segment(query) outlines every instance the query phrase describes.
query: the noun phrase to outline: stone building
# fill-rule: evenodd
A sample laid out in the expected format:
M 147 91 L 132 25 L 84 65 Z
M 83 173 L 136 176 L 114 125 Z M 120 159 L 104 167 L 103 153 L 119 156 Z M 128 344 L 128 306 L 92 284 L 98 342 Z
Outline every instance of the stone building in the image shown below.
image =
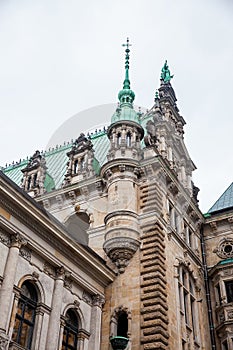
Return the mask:
M 135 93 L 130 89 L 129 70 L 129 45 L 127 40 L 125 63 L 125 77 L 122 90 L 118 94 L 119 104 L 112 117 L 108 128 L 91 135 L 80 134 L 74 142 L 43 153 L 37 152 L 28 160 L 4 168 L 1 177 L 1 254 L 0 324 L 2 349 L 39 349 L 54 350 L 59 349 L 108 350 L 112 349 L 145 350 L 153 349 L 186 350 L 233 349 L 233 288 L 232 269 L 233 257 L 232 212 L 233 202 L 223 206 L 221 197 L 205 217 L 199 209 L 197 196 L 199 189 L 193 184 L 192 173 L 196 168 L 188 153 L 184 141 L 184 129 L 185 121 L 179 112 L 175 93 L 171 83 L 172 77 L 166 61 L 162 69 L 160 86 L 155 95 L 153 107 L 145 113 L 135 111 L 133 104 Z M 34 317 L 27 319 L 23 310 L 29 303 Z M 10 181 L 7 176 L 20 185 L 21 189 Z

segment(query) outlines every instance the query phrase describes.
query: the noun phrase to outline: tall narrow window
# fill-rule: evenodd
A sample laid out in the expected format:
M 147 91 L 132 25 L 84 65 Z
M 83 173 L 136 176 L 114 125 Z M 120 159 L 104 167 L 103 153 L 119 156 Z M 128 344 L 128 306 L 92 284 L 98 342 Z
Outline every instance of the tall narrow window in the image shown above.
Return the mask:
M 127 337 L 128 335 L 128 316 L 126 312 L 122 311 L 123 312 L 119 312 L 118 316 L 117 329 L 117 336 Z
M 66 320 L 63 334 L 62 349 L 63 350 L 75 350 L 77 349 L 78 337 L 78 319 L 76 314 L 74 310 L 70 309 L 69 309 L 66 314 Z
M 233 281 L 226 281 L 225 284 L 227 299 L 227 301 L 228 303 L 233 302 Z
M 31 186 L 31 176 L 28 177 L 27 186 L 27 191 L 29 191 Z
M 131 146 L 131 135 L 128 131 L 126 138 L 126 142 L 128 148 L 129 147 Z
M 118 133 L 117 138 L 117 146 L 120 146 L 121 142 L 121 133 Z
M 81 157 L 80 166 L 80 170 L 83 170 L 84 169 L 85 161 L 84 156 L 82 159 Z
M 37 183 L 37 174 L 34 174 L 33 183 L 33 187 L 36 187 Z
M 31 282 L 27 281 L 23 283 L 21 289 L 21 293 L 18 305 L 13 332 L 12 340 L 20 345 L 26 349 L 31 349 L 32 340 L 35 320 L 37 301 L 38 300 L 36 290 L 34 286 Z
M 178 283 L 179 293 L 179 298 L 181 314 L 183 319 L 183 327 L 187 327 L 188 331 L 192 330 L 192 335 L 195 342 L 198 338 L 197 315 L 196 296 L 195 295 L 194 280 L 189 271 L 184 266 L 180 266 L 179 271 L 179 279 Z
M 74 165 L 74 174 L 77 174 L 78 170 L 78 160 L 75 160 Z

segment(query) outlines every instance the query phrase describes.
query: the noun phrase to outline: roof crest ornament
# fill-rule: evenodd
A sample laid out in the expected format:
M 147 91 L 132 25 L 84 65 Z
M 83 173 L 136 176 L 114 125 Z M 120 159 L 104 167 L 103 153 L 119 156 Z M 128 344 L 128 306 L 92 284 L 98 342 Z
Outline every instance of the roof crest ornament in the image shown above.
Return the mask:
M 129 44 L 129 38 L 127 38 L 126 43 L 127 44 L 122 44 L 123 47 L 126 47 L 125 52 L 125 79 L 123 85 L 123 89 L 130 89 L 129 71 L 129 60 L 130 56 L 129 55 L 130 51 L 129 47 L 133 45 L 131 44 Z
M 127 38 L 126 43 L 127 44 L 122 44 L 123 47 L 126 47 L 125 52 L 125 78 L 123 84 L 123 89 L 119 92 L 118 97 L 118 98 L 120 102 L 120 108 L 124 106 L 131 108 L 133 107 L 132 104 L 134 100 L 135 96 L 134 92 L 130 89 L 129 70 L 129 55 L 130 51 L 129 47 L 132 46 L 129 42 L 129 38 Z

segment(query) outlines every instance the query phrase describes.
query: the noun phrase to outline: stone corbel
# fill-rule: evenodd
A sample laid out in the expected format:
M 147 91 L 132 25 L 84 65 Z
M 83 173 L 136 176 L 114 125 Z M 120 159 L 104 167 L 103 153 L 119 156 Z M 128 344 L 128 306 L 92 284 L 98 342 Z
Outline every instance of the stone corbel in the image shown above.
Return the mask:
M 208 224 L 210 225 L 212 232 L 218 231 L 217 230 L 217 225 L 216 221 L 213 221 Z
M 100 294 L 93 296 L 92 299 L 92 304 L 93 306 L 97 306 L 102 309 L 103 306 L 105 302 L 105 297 L 102 295 L 98 295 Z

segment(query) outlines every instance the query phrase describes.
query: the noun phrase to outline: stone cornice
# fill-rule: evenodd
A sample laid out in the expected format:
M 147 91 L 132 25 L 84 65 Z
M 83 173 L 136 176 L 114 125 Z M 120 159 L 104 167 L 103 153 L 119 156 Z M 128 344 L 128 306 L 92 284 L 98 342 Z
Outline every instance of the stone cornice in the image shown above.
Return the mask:
M 69 258 L 89 275 L 104 286 L 108 285 L 114 278 L 114 274 L 102 261 L 94 252 L 89 251 L 74 241 L 70 238 L 61 224 L 41 207 L 32 199 L 27 194 L 21 193 L 20 189 L 14 185 L 13 186 L 11 180 L 4 181 L 4 179 L 1 175 L 0 180 L 0 202 L 3 207 L 25 225 Z M 12 225 L 9 221 L 5 220 L 8 224 L 14 231 L 18 232 L 18 229 Z M 31 237 L 26 237 L 29 241 L 29 247 L 30 245 Z M 38 247 L 40 254 L 41 252 L 41 247 Z M 48 257 L 51 254 L 47 253 Z

